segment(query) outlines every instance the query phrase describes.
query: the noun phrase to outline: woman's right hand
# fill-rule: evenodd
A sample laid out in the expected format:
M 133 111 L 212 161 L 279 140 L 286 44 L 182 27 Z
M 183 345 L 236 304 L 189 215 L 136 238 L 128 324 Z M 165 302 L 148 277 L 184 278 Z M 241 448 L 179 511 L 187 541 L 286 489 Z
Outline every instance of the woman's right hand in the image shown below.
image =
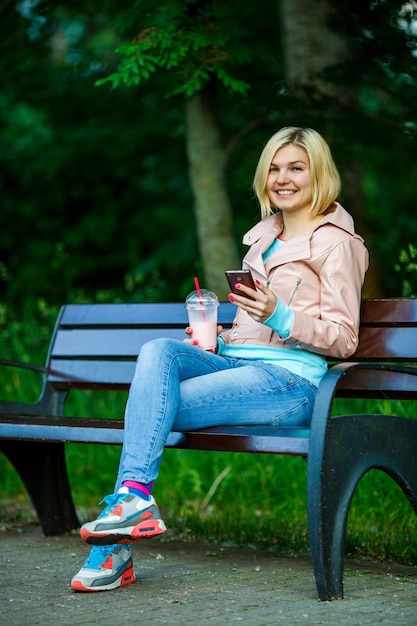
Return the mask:
M 229 301 L 245 311 L 256 321 L 262 323 L 266 321 L 274 312 L 277 304 L 278 299 L 276 295 L 271 289 L 264 286 L 258 281 L 256 281 L 257 290 L 255 292 L 253 289 L 242 284 L 236 284 L 236 288 L 241 291 L 242 295 L 232 294 L 228 294 Z M 251 296 L 249 298 L 244 296 Z

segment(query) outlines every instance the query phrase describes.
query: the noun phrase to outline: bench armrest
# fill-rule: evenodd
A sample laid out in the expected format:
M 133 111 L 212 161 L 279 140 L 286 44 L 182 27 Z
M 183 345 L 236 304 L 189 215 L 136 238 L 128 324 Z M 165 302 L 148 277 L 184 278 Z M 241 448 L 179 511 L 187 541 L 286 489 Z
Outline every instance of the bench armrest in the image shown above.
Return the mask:
M 44 367 L 28 363 L 12 360 L 0 359 L 0 365 L 20 368 L 39 372 L 43 374 L 47 373 L 47 369 Z
M 318 388 L 315 401 L 311 423 L 310 446 L 310 451 L 316 451 L 321 457 L 325 438 L 328 421 L 331 417 L 333 402 L 339 389 L 343 388 L 344 378 L 348 379 L 349 374 L 355 374 L 359 372 L 363 372 L 358 387 L 358 391 L 367 389 L 372 390 L 379 389 L 375 385 L 375 377 L 367 380 L 366 373 L 374 371 L 378 377 L 378 372 L 383 375 L 391 373 L 396 374 L 403 374 L 407 376 L 417 377 L 417 372 L 417 367 L 408 365 L 395 363 L 357 362 L 343 362 L 331 366 L 323 378 Z M 414 388 L 414 392 L 417 393 L 417 379 Z
M 373 378 L 367 377 L 367 373 L 375 372 L 378 379 L 383 380 L 384 374 L 403 374 L 407 376 L 417 377 L 417 366 L 396 363 L 358 362 L 341 362 L 330 367 L 328 371 L 323 378 L 318 388 L 315 403 L 314 416 L 319 422 L 323 420 L 327 422 L 332 408 L 333 402 L 338 390 L 343 389 L 344 384 L 351 374 L 355 375 L 359 372 L 363 373 L 360 379 L 360 383 L 356 378 L 354 388 L 356 392 L 362 390 L 375 391 L 384 387 L 375 385 L 375 375 Z M 417 379 L 412 390 L 417 394 Z M 353 397 L 360 397 L 358 394 Z
M 57 394 L 48 383 L 44 379 L 43 388 L 40 397 L 33 403 L 29 403 L 11 400 L 0 399 L 0 414 L 12 414 L 33 415 L 42 414 L 45 412 L 56 412 L 56 414 L 61 414 L 63 410 L 63 399 L 61 399 L 62 394 Z M 41 366 L 33 364 L 11 360 L 4 359 L 0 359 L 0 366 L 6 366 L 28 370 L 40 373 L 45 377 L 49 374 L 65 379 L 73 378 L 64 373 Z
M 84 382 L 86 382 L 86 379 L 74 376 L 64 372 L 51 368 L 23 362 L 16 361 L 12 360 L 0 359 L 0 365 L 15 367 L 32 371 L 38 372 L 44 375 L 49 375 L 65 380 Z

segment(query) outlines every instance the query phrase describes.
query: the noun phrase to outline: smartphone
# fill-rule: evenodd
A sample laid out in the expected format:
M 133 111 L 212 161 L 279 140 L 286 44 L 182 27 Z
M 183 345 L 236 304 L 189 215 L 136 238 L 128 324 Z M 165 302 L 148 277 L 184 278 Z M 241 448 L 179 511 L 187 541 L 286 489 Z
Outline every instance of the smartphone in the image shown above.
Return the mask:
M 249 299 L 253 300 L 255 299 L 248 295 L 241 292 L 235 287 L 236 283 L 240 283 L 253 289 L 256 290 L 256 287 L 250 270 L 246 269 L 239 270 L 226 270 L 225 273 L 227 279 L 231 290 L 234 294 L 241 295 Z

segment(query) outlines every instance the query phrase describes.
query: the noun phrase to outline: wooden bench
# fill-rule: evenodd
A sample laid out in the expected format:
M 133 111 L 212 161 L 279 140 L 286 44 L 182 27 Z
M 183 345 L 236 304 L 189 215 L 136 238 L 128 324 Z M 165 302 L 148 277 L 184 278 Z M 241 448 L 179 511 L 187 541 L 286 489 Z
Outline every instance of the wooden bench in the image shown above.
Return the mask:
M 171 432 L 167 447 L 189 449 L 298 455 L 307 459 L 307 509 L 312 561 L 319 599 L 326 600 L 343 597 L 343 565 L 345 532 L 350 502 L 357 483 L 369 469 L 378 468 L 390 475 L 401 487 L 417 513 L 417 420 L 389 415 L 350 415 L 332 416 L 334 397 L 406 399 L 417 399 L 417 368 L 413 365 L 417 360 L 417 301 L 413 299 L 363 301 L 359 349 L 351 360 L 331 365 L 318 390 L 310 430 L 263 427 L 219 427 L 184 433 Z M 79 527 L 68 478 L 63 446 L 70 442 L 123 444 L 123 421 L 64 416 L 65 401 L 71 389 L 128 389 L 134 371 L 135 359 L 141 345 L 152 337 L 165 336 L 183 339 L 187 320 L 183 303 L 167 304 L 67 305 L 61 309 L 50 344 L 46 365 L 45 372 L 43 389 L 38 400 L 31 405 L 0 400 L 0 448 L 20 474 L 33 503 L 45 535 L 58 535 Z M 218 320 L 226 327 L 230 325 L 236 309 L 232 304 L 221 303 Z

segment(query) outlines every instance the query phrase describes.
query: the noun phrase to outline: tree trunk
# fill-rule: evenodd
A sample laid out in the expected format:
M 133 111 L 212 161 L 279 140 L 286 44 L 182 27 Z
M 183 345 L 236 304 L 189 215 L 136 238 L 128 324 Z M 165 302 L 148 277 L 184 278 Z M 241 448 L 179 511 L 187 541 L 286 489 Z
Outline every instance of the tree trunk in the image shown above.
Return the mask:
M 355 102 L 357 92 L 349 85 L 335 85 L 324 78 L 323 73 L 326 69 L 344 62 L 349 58 L 349 50 L 346 42 L 335 32 L 330 30 L 328 19 L 331 12 L 335 10 L 329 0 L 280 0 L 282 32 L 286 63 L 285 68 L 287 81 L 295 97 L 305 98 L 306 91 L 314 92 L 318 95 L 316 107 L 328 97 L 344 106 Z M 341 172 L 344 190 L 342 200 L 355 219 L 357 231 L 365 238 L 369 228 L 366 222 L 366 213 L 364 209 L 364 197 L 362 176 L 359 163 L 348 164 Z M 364 292 L 365 297 L 377 297 L 381 295 L 381 282 L 378 268 L 371 264 L 366 277 Z M 309 105 L 314 107 L 314 101 L 309 100 Z M 347 143 L 350 137 L 346 137 Z
M 281 0 L 281 19 L 284 44 L 286 79 L 291 86 L 314 86 L 325 91 L 329 88 L 332 92 L 332 86 L 322 81 L 321 75 L 324 70 L 346 59 L 347 53 L 346 45 L 337 34 L 330 31 L 327 25 L 328 16 L 332 8 L 327 0 Z
M 199 247 L 203 264 L 204 277 L 199 279 L 201 286 L 213 290 L 222 301 L 228 292 L 224 269 L 238 269 L 241 263 L 233 228 L 232 212 L 228 196 L 225 178 L 226 155 L 221 143 L 221 134 L 214 111 L 212 96 L 207 89 L 196 94 L 186 102 L 187 131 L 187 150 L 190 169 L 190 176 L 195 205 L 195 212 Z

